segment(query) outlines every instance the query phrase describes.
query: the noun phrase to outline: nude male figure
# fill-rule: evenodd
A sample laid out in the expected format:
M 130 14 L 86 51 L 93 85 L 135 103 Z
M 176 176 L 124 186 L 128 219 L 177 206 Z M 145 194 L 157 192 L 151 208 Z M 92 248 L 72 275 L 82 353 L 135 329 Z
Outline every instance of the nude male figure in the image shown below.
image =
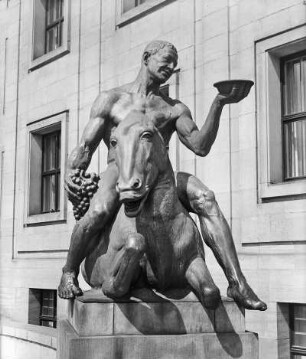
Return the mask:
M 82 294 L 77 279 L 79 271 L 79 266 L 91 248 L 95 245 L 100 233 L 116 214 L 120 206 L 116 185 L 118 177 L 117 169 L 109 142 L 112 132 L 131 110 L 138 106 L 142 108 L 147 116 L 153 121 L 163 137 L 166 144 L 169 144 L 172 134 L 176 131 L 181 142 L 198 156 L 207 156 L 215 140 L 218 131 L 221 112 L 225 104 L 238 102 L 246 96 L 236 89 L 228 96 L 218 94 L 213 102 L 204 125 L 199 130 L 193 120 L 189 108 L 181 102 L 165 96 L 160 92 L 160 85 L 166 82 L 172 74 L 177 64 L 178 57 L 176 48 L 172 44 L 162 41 L 153 41 L 145 48 L 142 58 L 141 68 L 136 79 L 131 83 L 100 94 L 95 101 L 92 107 L 89 121 L 84 131 L 80 142 L 70 155 L 66 181 L 66 189 L 68 197 L 72 203 L 77 203 L 78 199 L 77 192 L 80 188 L 72 182 L 71 177 L 78 169 L 86 170 L 90 164 L 91 158 L 99 143 L 103 140 L 108 149 L 108 165 L 98 190 L 94 196 L 86 213 L 76 224 L 73 231 L 69 250 L 58 291 L 60 297 L 69 299 Z M 229 283 L 228 294 L 239 304 L 248 309 L 266 310 L 266 304 L 259 299 L 248 284 L 241 270 L 230 229 L 214 197 L 214 193 L 210 190 L 198 179 L 190 174 L 179 172 L 176 176 L 179 198 L 187 210 L 198 215 L 204 241 L 210 247 L 223 270 Z

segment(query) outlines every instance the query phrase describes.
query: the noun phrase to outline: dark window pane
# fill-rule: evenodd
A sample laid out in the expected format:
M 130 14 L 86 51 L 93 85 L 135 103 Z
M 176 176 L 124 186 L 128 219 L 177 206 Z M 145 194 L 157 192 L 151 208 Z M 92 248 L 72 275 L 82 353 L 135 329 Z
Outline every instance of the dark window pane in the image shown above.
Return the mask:
M 47 25 L 52 24 L 54 22 L 55 18 L 55 11 L 56 0 L 47 0 Z
M 56 185 L 56 175 L 49 175 L 43 177 L 43 207 L 42 211 L 45 212 L 57 211 L 56 200 L 56 195 L 57 197 L 56 190 L 57 190 Z
M 43 136 L 43 151 L 42 155 L 43 159 L 42 168 L 42 212 L 59 211 L 59 198 L 60 169 L 60 132 L 58 131 L 47 135 Z
M 59 0 L 47 0 L 47 26 L 48 26 L 59 20 L 62 17 L 63 1 Z
M 137 7 L 139 5 L 144 3 L 148 1 L 149 0 L 122 0 L 123 2 L 122 8 L 122 12 L 124 13 L 132 9 L 133 8 Z
M 286 63 L 285 74 L 286 93 L 285 110 L 286 115 L 297 113 L 302 111 L 301 100 L 302 99 L 301 92 L 301 64 L 300 59 L 296 61 L 291 61 Z
M 56 34 L 55 35 L 56 30 L 57 29 L 53 27 L 48 30 L 47 31 L 47 36 L 46 51 L 49 52 L 55 49 L 56 49 L 56 44 L 55 40 Z
M 306 111 L 306 56 L 285 62 L 285 70 L 284 74 L 285 78 L 285 89 L 284 94 L 285 98 L 284 105 L 284 111 L 285 115 L 289 115 Z
M 56 210 L 59 210 L 60 206 L 60 189 L 59 191 L 60 185 L 60 174 L 59 172 L 56 176 L 56 187 L 57 191 L 56 192 L 57 206 Z
M 123 8 L 122 12 L 124 13 L 130 10 L 136 6 L 137 6 L 137 4 L 136 0 L 122 0 L 123 2 Z
M 46 28 L 45 49 L 46 53 L 54 50 L 62 45 L 63 27 L 63 0 L 47 0 Z
M 291 326 L 291 351 L 292 355 L 291 358 L 301 358 L 305 357 L 306 353 L 306 305 L 302 304 L 293 304 L 290 306 Z
M 302 333 L 294 332 L 292 338 L 292 344 L 293 346 L 304 347 L 306 348 L 306 333 Z
M 61 18 L 62 17 L 63 1 L 64 0 L 59 0 L 58 2 L 57 0 L 57 4 L 56 15 L 57 19 Z
M 285 178 L 290 179 L 290 178 L 301 177 L 306 176 L 306 118 L 302 118 L 301 120 L 288 122 L 284 122 L 284 142 L 285 164 Z
M 44 136 L 43 151 L 43 156 L 44 154 L 43 161 L 43 172 L 51 170 L 56 168 L 56 154 L 57 138 L 56 140 L 57 134 L 49 136 Z
M 41 324 L 42 326 L 55 328 L 56 327 L 54 322 L 53 321 L 41 320 Z
M 62 25 L 63 23 L 62 22 L 57 25 L 47 30 L 47 36 L 46 51 L 49 52 L 54 50 L 61 46 L 62 42 Z
M 306 319 L 306 305 L 302 305 L 296 304 L 294 306 L 294 318 Z
M 294 319 L 294 330 L 297 332 L 305 333 L 306 335 L 306 319 L 303 319 L 298 318 Z

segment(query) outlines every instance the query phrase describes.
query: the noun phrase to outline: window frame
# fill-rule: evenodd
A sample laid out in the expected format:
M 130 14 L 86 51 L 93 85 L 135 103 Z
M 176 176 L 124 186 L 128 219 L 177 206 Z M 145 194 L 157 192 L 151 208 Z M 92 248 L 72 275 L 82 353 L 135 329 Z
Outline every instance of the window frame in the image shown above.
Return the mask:
M 281 59 L 304 50 L 306 46 L 305 25 L 296 28 L 255 41 L 256 95 L 257 138 L 258 184 L 258 202 L 263 203 L 277 200 L 303 197 L 306 193 L 306 183 L 305 179 L 297 179 L 293 181 L 283 181 L 283 160 L 282 143 L 283 139 L 282 128 L 281 81 L 280 83 Z
M 57 307 L 57 292 L 55 289 L 29 288 L 28 314 L 28 324 L 39 326 L 46 328 L 50 328 L 55 329 L 57 326 L 57 316 L 58 312 Z M 53 308 L 53 315 L 47 315 L 43 314 L 44 300 L 44 294 L 51 294 L 53 303 L 52 310 Z M 54 324 L 51 326 L 47 325 L 43 325 L 43 321 L 51 322 Z
M 285 147 L 285 123 L 298 121 L 302 118 L 306 122 L 306 111 L 299 112 L 292 114 L 285 114 L 285 103 L 287 99 L 284 91 L 285 87 L 285 76 L 286 78 L 285 69 L 285 64 L 289 61 L 293 61 L 291 60 L 306 58 L 306 51 L 300 51 L 302 52 L 295 53 L 280 59 L 280 69 L 281 93 L 282 115 L 282 134 L 283 156 L 283 182 L 290 181 L 294 181 L 306 178 L 306 174 L 303 176 L 287 177 L 286 175 L 287 171 Z
M 27 127 L 28 136 L 27 137 L 28 161 L 25 185 L 25 211 L 24 226 L 27 226 L 58 222 L 65 222 L 67 218 L 67 202 L 64 191 L 64 180 L 66 164 L 67 150 L 68 111 L 65 111 L 33 122 L 28 124 Z M 41 189 L 41 178 L 40 174 L 42 169 L 42 156 L 37 153 L 36 148 L 39 147 L 42 153 L 41 145 L 36 140 L 46 134 L 56 131 L 56 130 L 60 130 L 61 134 L 61 142 L 60 146 L 61 150 L 60 159 L 60 178 L 59 189 L 60 187 L 59 211 L 55 212 L 40 213 L 37 208 L 41 208 L 41 198 L 42 194 Z M 33 165 L 33 161 L 35 161 L 35 166 Z M 40 188 L 39 192 L 36 188 Z M 38 161 L 40 164 L 36 165 Z
M 31 24 L 32 24 L 29 41 L 31 44 L 30 49 L 29 70 L 27 71 L 31 72 L 44 66 L 48 64 L 69 53 L 70 53 L 70 45 L 71 41 L 70 37 L 71 29 L 71 21 L 70 17 L 71 11 L 71 0 L 64 0 L 62 18 L 63 18 L 62 33 L 62 42 L 60 46 L 53 50 L 49 52 L 45 53 L 46 43 L 46 22 L 47 10 L 45 13 L 44 24 L 43 26 L 41 22 L 38 26 L 38 22 L 35 17 L 36 9 L 36 1 L 42 1 L 40 0 L 31 0 L 32 18 Z M 44 53 L 38 54 L 35 46 L 35 41 L 37 41 L 37 37 L 41 32 L 42 26 L 44 29 Z
M 132 22 L 136 20 L 141 17 L 145 16 L 151 12 L 157 10 L 157 9 L 166 5 L 176 0 L 149 0 L 143 3 L 138 5 L 131 9 L 123 13 L 123 1 L 125 0 L 116 0 L 116 26 L 120 28 L 120 27 Z

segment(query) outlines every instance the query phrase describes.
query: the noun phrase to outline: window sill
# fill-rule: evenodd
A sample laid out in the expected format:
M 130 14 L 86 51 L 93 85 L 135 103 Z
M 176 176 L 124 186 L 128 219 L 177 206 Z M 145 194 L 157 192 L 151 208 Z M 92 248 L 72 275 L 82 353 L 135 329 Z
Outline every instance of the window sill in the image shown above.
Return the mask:
M 70 53 L 70 51 L 69 46 L 62 46 L 50 52 L 39 57 L 34 60 L 32 60 L 28 72 L 31 72 L 35 70 L 48 64 L 49 63 L 54 61 L 61 57 L 65 56 L 66 54 Z
M 269 184 L 265 183 L 260 185 L 260 195 L 262 202 L 277 200 L 281 198 L 284 199 L 292 197 L 293 198 L 299 197 L 304 197 L 306 193 L 306 180 L 295 180 L 297 181 L 279 183 L 277 184 Z
M 116 23 L 117 27 L 121 27 L 136 20 L 141 17 L 142 17 L 164 5 L 173 1 L 175 0 L 152 0 L 150 1 L 149 1 L 139 5 L 123 14 L 122 15 L 121 7 L 121 3 L 118 7 L 120 10 L 119 14 L 117 15 L 117 19 Z
M 66 216 L 61 212 L 55 212 L 53 213 L 44 213 L 40 214 L 30 215 L 26 218 L 24 225 L 25 227 L 30 226 L 35 226 L 40 225 L 57 222 L 65 222 L 66 220 Z

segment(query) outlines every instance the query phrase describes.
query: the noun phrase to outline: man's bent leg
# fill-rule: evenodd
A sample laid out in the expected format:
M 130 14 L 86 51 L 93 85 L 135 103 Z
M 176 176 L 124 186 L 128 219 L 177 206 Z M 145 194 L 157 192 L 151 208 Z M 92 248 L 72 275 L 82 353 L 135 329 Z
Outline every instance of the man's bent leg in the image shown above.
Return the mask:
M 89 249 L 96 245 L 97 241 L 101 236 L 101 231 L 107 224 L 107 222 L 110 222 L 118 210 L 119 206 L 118 196 L 115 187 L 118 176 L 117 167 L 113 164 L 111 164 L 104 173 L 98 190 L 91 201 L 89 209 L 81 220 L 77 222 L 72 233 L 70 245 L 65 266 L 63 268 L 63 272 L 60 284 L 58 288 L 58 293 L 61 298 L 73 298 L 74 296 L 81 295 L 82 293 L 77 280 L 80 265 L 89 252 Z
M 219 290 L 215 284 L 208 269 L 204 260 L 202 257 L 195 257 L 190 263 L 186 271 L 186 278 L 188 282 L 195 292 L 197 296 L 203 305 L 207 308 L 211 309 L 215 309 L 219 304 L 221 299 Z
M 115 298 L 119 298 L 123 296 L 128 293 L 131 287 L 132 283 L 134 279 L 139 277 L 140 271 L 140 260 L 143 256 L 145 252 L 145 239 L 141 234 L 137 233 L 128 234 L 124 245 L 118 252 L 112 264 L 109 278 L 105 280 L 102 286 L 102 290 L 104 294 L 110 297 Z
M 214 193 L 207 188 L 200 180 L 190 174 L 179 172 L 177 175 L 177 180 L 178 194 L 181 201 L 188 210 L 198 215 L 200 223 L 202 235 L 205 242 L 212 250 L 218 262 L 222 268 L 229 282 L 228 292 L 228 296 L 232 297 L 237 303 L 248 309 L 263 310 L 267 308 L 266 304 L 259 299 L 248 284 L 242 272 L 237 255 L 230 228 L 219 207 L 214 197 Z

